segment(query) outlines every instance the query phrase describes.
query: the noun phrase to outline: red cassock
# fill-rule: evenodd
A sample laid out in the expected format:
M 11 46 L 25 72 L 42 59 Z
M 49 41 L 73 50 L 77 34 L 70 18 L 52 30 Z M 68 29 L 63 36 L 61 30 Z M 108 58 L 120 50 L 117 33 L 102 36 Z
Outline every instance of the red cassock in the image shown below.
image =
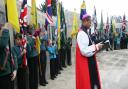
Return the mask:
M 92 89 L 91 85 L 91 81 L 94 81 L 90 79 L 92 78 L 89 77 L 93 77 L 91 76 L 89 70 L 90 72 L 89 66 L 89 62 L 87 61 L 89 61 L 88 57 L 82 55 L 79 48 L 79 47 L 77 42 L 76 49 L 76 89 Z M 100 79 L 98 70 L 96 58 L 95 53 L 94 55 L 94 59 L 92 60 L 95 60 L 96 64 L 96 66 L 95 66 L 97 70 L 97 75 L 96 75 L 98 78 L 98 80 L 100 88 L 95 88 L 97 89 L 101 89 Z

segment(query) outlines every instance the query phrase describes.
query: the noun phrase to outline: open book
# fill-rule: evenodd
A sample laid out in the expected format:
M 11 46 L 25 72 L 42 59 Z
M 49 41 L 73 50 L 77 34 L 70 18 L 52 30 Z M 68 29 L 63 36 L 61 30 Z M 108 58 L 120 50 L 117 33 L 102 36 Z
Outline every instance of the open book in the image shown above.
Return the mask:
M 105 45 L 103 45 L 103 49 L 105 49 L 110 48 L 111 50 L 110 40 L 109 42 L 109 40 L 105 40 L 100 43 Z

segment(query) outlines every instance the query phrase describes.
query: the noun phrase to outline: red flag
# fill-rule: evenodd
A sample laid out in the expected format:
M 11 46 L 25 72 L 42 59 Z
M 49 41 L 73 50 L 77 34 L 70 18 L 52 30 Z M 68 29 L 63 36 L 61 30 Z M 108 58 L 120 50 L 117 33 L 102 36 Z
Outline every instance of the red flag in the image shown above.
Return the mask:
M 21 7 L 20 20 L 20 27 L 27 27 L 27 10 L 28 12 L 27 4 L 27 0 L 23 0 L 22 7 Z
M 26 26 L 27 28 L 27 10 L 28 12 L 27 4 L 27 0 L 23 0 L 23 1 L 20 14 L 20 19 L 19 23 L 20 21 L 21 32 L 23 33 L 25 29 Z M 23 61 L 22 66 L 25 67 L 27 66 L 27 63 L 26 52 L 23 56 Z M 24 34 L 21 35 L 23 35 L 22 44 L 22 45 L 26 51 L 26 44 L 27 46 L 26 37 L 25 39 Z
M 125 15 L 124 13 L 122 24 L 122 31 L 125 31 L 126 27 L 126 20 Z
M 52 13 L 51 0 L 46 0 L 47 1 L 47 5 L 46 18 L 45 22 L 46 21 L 45 23 L 47 24 L 51 23 L 49 24 L 53 24 Z

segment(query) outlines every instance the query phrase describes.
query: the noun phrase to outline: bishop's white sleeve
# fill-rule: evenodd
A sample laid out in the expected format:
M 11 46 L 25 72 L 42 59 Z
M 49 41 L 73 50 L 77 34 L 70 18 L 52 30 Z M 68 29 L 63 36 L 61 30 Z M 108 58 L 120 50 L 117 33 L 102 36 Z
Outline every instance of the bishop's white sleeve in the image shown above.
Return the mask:
M 77 36 L 77 42 L 80 49 L 80 51 L 83 56 L 90 57 L 94 55 L 96 50 L 96 46 L 94 44 L 89 46 L 88 47 L 89 43 L 89 39 L 87 34 L 83 31 L 79 31 L 78 35 Z

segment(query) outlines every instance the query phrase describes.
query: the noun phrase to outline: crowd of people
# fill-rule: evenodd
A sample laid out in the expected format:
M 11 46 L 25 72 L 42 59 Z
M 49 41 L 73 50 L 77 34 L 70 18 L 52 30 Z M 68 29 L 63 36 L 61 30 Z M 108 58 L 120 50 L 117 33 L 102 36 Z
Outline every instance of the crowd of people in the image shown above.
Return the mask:
M 58 74 L 61 74 L 61 71 L 68 66 L 70 66 L 72 65 L 71 58 L 71 52 L 72 40 L 70 37 L 62 43 L 60 49 L 59 50 L 57 45 L 58 45 L 56 40 L 49 39 L 47 32 L 45 29 L 35 29 L 34 26 L 30 25 L 25 29 L 27 30 L 22 31 L 19 33 L 14 32 L 13 37 L 14 35 L 14 40 L 10 39 L 9 25 L 11 27 L 12 27 L 11 24 L 7 23 L 5 25 L 1 27 L 0 34 L 0 89 L 38 89 L 39 84 L 42 86 L 46 86 L 48 83 L 46 76 L 46 71 L 47 61 L 50 61 L 50 79 L 53 80 L 57 78 Z M 13 41 L 14 45 L 12 46 L 10 41 Z M 38 41 L 38 45 L 37 43 Z M 47 54 L 48 52 L 48 56 Z M 16 80 L 16 84 L 15 82 Z
M 109 40 L 110 44 L 110 47 L 106 49 L 106 51 L 111 50 L 115 50 L 124 49 L 128 49 L 128 36 L 127 32 L 123 31 L 121 32 L 117 32 L 114 34 L 110 33 L 112 32 L 108 33 L 103 33 L 105 34 L 101 36 L 103 37 L 99 37 L 99 35 L 91 34 L 91 38 L 94 42 L 95 43 L 101 42 L 107 40 Z

